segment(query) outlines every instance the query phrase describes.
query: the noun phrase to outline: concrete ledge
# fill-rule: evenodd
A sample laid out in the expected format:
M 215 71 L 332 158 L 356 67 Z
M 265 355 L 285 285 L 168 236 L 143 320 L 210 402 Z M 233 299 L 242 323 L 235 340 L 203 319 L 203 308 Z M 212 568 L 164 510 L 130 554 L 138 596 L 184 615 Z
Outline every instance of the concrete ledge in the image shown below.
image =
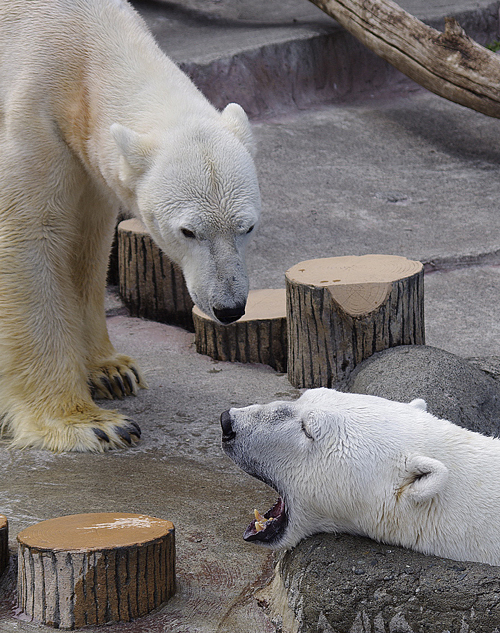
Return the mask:
M 273 42 L 203 62 L 181 62 L 180 66 L 213 104 L 222 109 L 230 100 L 241 104 L 250 118 L 260 118 L 292 110 L 302 110 L 324 104 L 344 103 L 362 98 L 369 98 L 386 90 L 402 91 L 417 87 L 415 83 L 368 49 L 349 33 L 341 28 L 332 20 L 332 27 L 327 32 L 310 34 L 299 33 L 287 41 Z M 469 36 L 482 44 L 490 42 L 499 35 L 499 2 L 494 2 L 486 8 L 457 13 L 455 16 Z M 444 30 L 444 19 L 427 20 L 435 29 Z
M 273 583 L 259 595 L 259 600 L 267 606 L 274 621 L 288 633 L 434 633 L 500 633 L 500 568 L 484 564 L 459 562 L 421 554 L 398 547 L 383 545 L 362 537 L 320 534 L 305 540 L 294 549 L 284 553 L 279 558 Z
M 206 63 L 186 62 L 179 64 L 197 86 L 216 107 L 222 108 L 231 100 L 240 104 L 251 118 L 270 116 L 277 113 L 330 103 L 340 103 L 364 96 L 369 97 L 391 86 L 401 90 L 416 85 L 387 63 L 367 49 L 348 33 L 337 28 L 333 32 L 277 43 L 269 43 L 257 49 L 243 51 L 232 56 L 218 58 Z

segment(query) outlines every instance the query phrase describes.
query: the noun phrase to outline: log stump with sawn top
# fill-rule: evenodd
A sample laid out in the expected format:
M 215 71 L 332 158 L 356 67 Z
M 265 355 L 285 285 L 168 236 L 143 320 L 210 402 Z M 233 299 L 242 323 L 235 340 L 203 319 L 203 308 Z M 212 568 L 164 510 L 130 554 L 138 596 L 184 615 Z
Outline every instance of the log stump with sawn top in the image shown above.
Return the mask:
M 174 527 L 171 522 L 143 515 L 124 513 L 98 513 L 65 516 L 41 522 L 22 531 L 18 536 L 18 607 L 34 621 L 60 629 L 71 629 L 117 621 L 128 621 L 148 613 L 158 607 L 175 593 L 175 554 Z
M 288 346 L 288 378 L 296 388 L 330 387 L 336 382 L 346 378 L 356 365 L 376 352 L 398 345 L 425 344 L 423 291 L 423 264 L 398 256 L 380 255 L 365 255 L 328 258 L 304 261 L 286 271 Z
M 136 219 L 121 221 L 117 229 L 118 245 L 119 292 L 131 314 L 168 324 L 177 325 L 193 331 L 192 310 L 193 305 L 181 269 L 169 259 L 154 242 L 143 223 Z
M 195 330 L 195 342 L 198 353 L 210 356 L 217 360 L 250 363 L 262 363 L 270 366 L 280 372 L 285 372 L 287 360 L 285 289 L 250 290 L 244 316 L 234 323 L 227 325 L 221 325 L 203 313 L 195 306 L 192 311 Z

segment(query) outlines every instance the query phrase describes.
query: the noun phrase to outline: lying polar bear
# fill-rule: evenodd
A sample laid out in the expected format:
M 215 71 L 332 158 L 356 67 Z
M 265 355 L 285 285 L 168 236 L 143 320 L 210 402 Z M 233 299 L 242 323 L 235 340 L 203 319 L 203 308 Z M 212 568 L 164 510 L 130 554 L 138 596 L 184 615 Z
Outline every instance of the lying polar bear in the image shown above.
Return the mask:
M 262 516 L 258 513 L 244 534 L 244 539 L 274 547 L 293 547 L 303 538 L 318 532 L 344 532 L 367 536 L 378 541 L 408 547 L 423 553 L 456 559 L 500 565 L 500 440 L 469 431 L 428 413 L 423 399 L 404 404 L 372 396 L 342 393 L 322 388 L 307 391 L 295 402 L 277 402 L 226 411 L 221 416 L 223 450 L 244 470 L 277 490 L 280 496 L 275 506 Z

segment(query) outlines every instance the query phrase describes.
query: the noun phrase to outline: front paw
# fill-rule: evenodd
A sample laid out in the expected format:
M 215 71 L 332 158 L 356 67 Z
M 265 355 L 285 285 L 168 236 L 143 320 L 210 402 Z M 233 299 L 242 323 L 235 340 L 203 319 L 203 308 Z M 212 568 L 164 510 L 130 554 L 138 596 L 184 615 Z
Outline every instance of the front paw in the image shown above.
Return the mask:
M 72 411 L 67 412 L 64 416 L 59 417 L 41 412 L 31 412 L 31 415 L 23 415 L 21 419 L 13 418 L 9 424 L 9 431 L 13 434 L 12 446 L 19 448 L 31 447 L 48 449 L 54 452 L 70 451 L 83 452 L 104 452 L 112 449 L 132 447 L 140 440 L 141 432 L 139 425 L 116 412 L 100 409 L 92 403 L 79 405 Z
M 95 362 L 88 367 L 88 380 L 93 397 L 98 398 L 114 399 L 115 398 L 121 399 L 126 396 L 131 395 L 136 395 L 139 388 L 147 388 L 147 384 L 137 367 L 135 361 L 131 358 L 125 355 L 120 354 L 110 358 Z

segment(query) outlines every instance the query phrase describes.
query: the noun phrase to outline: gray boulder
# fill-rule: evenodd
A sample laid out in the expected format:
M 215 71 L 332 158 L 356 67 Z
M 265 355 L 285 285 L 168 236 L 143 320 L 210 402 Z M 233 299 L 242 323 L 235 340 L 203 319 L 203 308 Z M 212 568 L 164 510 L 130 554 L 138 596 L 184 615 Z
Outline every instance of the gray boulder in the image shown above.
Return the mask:
M 303 541 L 296 548 L 281 555 L 277 565 L 280 580 L 287 594 L 288 606 L 294 616 L 293 629 L 300 633 L 500 633 L 500 568 L 478 563 L 464 563 L 421 554 L 401 548 L 379 544 L 365 538 L 342 535 L 329 535 L 321 534 Z
M 493 377 L 496 373 L 494 359 L 483 361 L 478 359 L 473 363 L 440 349 L 427 346 L 401 346 L 379 352 L 362 363 L 352 373 L 342 388 L 350 392 L 374 395 L 402 402 L 408 402 L 415 398 L 423 398 L 427 403 L 429 412 L 474 431 L 496 436 L 500 435 L 500 382 Z M 479 368 L 478 365 L 490 368 L 488 373 Z

